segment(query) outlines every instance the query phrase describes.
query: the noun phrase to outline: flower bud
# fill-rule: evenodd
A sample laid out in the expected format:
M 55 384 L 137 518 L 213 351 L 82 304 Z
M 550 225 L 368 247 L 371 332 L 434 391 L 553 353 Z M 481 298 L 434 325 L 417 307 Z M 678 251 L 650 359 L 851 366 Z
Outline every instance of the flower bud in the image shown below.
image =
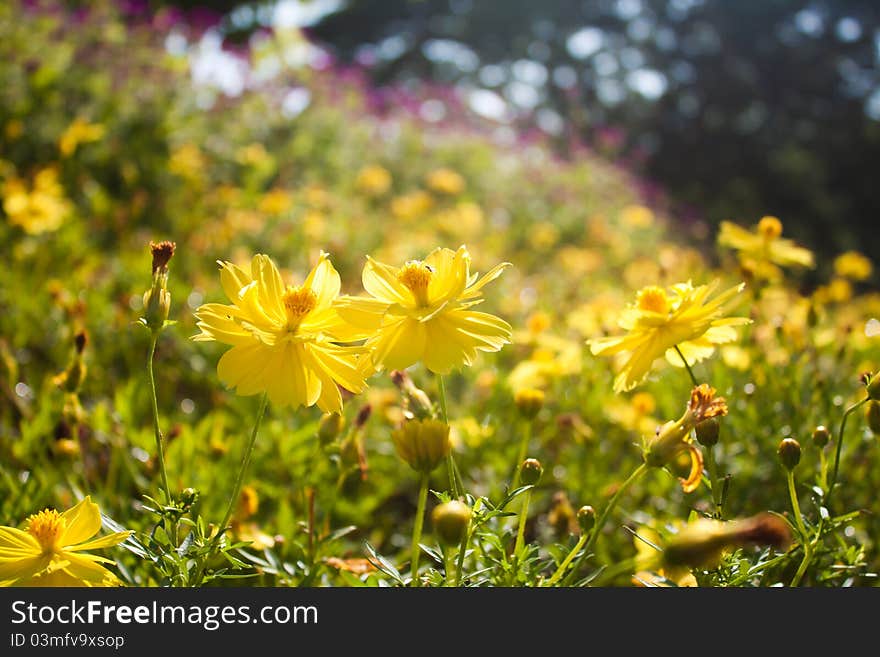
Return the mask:
M 157 243 L 149 243 L 152 256 L 152 284 L 150 289 L 143 296 L 144 312 L 143 323 L 155 333 L 163 328 L 169 314 L 171 298 L 167 288 L 168 269 L 167 265 L 174 253 L 175 243 L 168 241 Z
M 583 533 L 585 534 L 592 530 L 595 524 L 595 511 L 593 507 L 589 505 L 584 505 L 578 510 L 577 515 L 578 523 Z
M 880 402 L 872 400 L 867 403 L 867 407 L 865 411 L 866 420 L 869 427 L 874 434 L 880 434 Z
M 323 447 L 333 442 L 338 437 L 345 425 L 345 419 L 339 412 L 331 412 L 323 415 L 319 422 L 317 433 L 319 442 Z
M 520 476 L 520 480 L 523 485 L 537 485 L 539 482 L 543 473 L 543 468 L 541 464 L 538 460 L 531 458 L 524 460 L 521 466 Z
M 720 430 L 720 422 L 716 416 L 702 421 L 695 426 L 695 432 L 697 441 L 703 446 L 710 447 L 718 443 Z
M 830 431 L 823 425 L 818 425 L 814 430 L 812 434 L 812 439 L 813 443 L 817 448 L 822 449 L 830 443 Z
M 449 546 L 459 545 L 463 539 L 470 523 L 471 511 L 467 505 L 457 500 L 453 500 L 437 506 L 432 513 L 432 520 L 435 533 L 442 544 Z
M 405 371 L 401 370 L 395 370 L 390 373 L 390 377 L 392 381 L 400 390 L 403 396 L 405 408 L 412 411 L 417 418 L 429 418 L 434 416 L 434 406 L 427 394 L 421 389 L 417 387 Z
M 191 487 L 187 487 L 181 491 L 180 500 L 184 509 L 185 510 L 192 506 L 197 500 L 199 496 L 199 491 Z
M 392 439 L 399 457 L 415 470 L 421 473 L 429 473 L 441 463 L 449 453 L 451 448 L 449 437 L 450 429 L 446 423 L 438 420 L 428 419 L 424 420 L 409 420 L 399 429 L 392 431 Z
M 786 469 L 793 470 L 799 463 L 801 456 L 801 446 L 797 440 L 790 438 L 785 438 L 780 443 L 778 449 L 778 455 L 780 460 Z
M 870 377 L 866 376 L 866 391 L 871 400 L 875 401 L 880 400 L 880 372 L 870 375 Z
M 66 458 L 74 458 L 80 456 L 80 445 L 78 441 L 71 438 L 62 438 L 52 442 L 52 450 L 57 455 Z
M 543 406 L 545 398 L 544 392 L 538 389 L 527 388 L 519 390 L 515 393 L 514 398 L 515 403 L 521 415 L 527 419 L 532 419 L 537 416 Z

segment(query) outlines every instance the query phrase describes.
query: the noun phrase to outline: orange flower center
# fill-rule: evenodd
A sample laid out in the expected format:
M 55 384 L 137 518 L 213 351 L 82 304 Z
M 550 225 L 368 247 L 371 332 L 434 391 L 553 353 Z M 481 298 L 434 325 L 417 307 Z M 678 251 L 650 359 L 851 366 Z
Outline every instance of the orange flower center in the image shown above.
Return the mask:
M 398 280 L 412 292 L 418 304 L 422 306 L 428 306 L 428 287 L 434 270 L 428 265 L 419 261 L 413 261 L 407 263 L 397 274 Z
M 669 300 L 665 290 L 656 286 L 651 286 L 643 289 L 638 293 L 637 302 L 637 306 L 640 310 L 653 312 L 661 314 L 665 314 L 669 312 Z
M 771 216 L 765 216 L 758 222 L 758 233 L 767 240 L 773 240 L 781 236 L 783 228 L 781 222 L 778 218 Z
M 60 538 L 66 528 L 66 522 L 56 510 L 52 509 L 46 509 L 30 516 L 28 519 L 27 531 L 35 538 L 43 549 L 44 554 L 51 553 L 57 551 Z
M 312 290 L 303 286 L 296 287 L 288 286 L 282 297 L 288 320 L 288 329 L 293 330 L 298 326 L 304 317 L 314 309 L 317 303 L 317 297 Z

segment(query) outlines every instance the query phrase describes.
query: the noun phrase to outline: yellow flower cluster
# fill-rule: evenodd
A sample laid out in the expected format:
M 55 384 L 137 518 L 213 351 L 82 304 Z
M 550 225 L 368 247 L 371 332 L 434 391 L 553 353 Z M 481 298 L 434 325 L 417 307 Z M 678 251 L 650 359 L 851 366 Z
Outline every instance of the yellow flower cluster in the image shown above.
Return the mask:
M 8 178 L 2 187 L 3 208 L 10 223 L 19 226 L 29 234 L 38 234 L 55 231 L 62 225 L 71 208 L 58 177 L 58 170 L 51 166 L 42 169 L 36 173 L 31 184 L 17 177 Z
M 368 297 L 340 296 L 341 279 L 325 252 L 300 286 L 285 284 L 279 271 L 268 255 L 257 254 L 248 271 L 230 262 L 220 262 L 222 286 L 231 304 L 206 303 L 195 312 L 201 332 L 193 338 L 199 341 L 217 341 L 233 346 L 221 358 L 217 366 L 220 379 L 243 396 L 265 392 L 274 405 L 317 406 L 327 413 L 342 410 L 341 388 L 356 394 L 366 387 L 365 379 L 381 368 L 402 369 L 421 361 L 432 372 L 447 373 L 453 368 L 472 364 L 478 352 L 495 352 L 511 341 L 511 325 L 495 316 L 470 309 L 483 301 L 482 288 L 500 275 L 509 263 L 500 264 L 481 278 L 470 272 L 470 256 L 464 245 L 456 251 L 437 248 L 422 261 L 410 261 L 397 269 L 368 257 L 361 277 Z

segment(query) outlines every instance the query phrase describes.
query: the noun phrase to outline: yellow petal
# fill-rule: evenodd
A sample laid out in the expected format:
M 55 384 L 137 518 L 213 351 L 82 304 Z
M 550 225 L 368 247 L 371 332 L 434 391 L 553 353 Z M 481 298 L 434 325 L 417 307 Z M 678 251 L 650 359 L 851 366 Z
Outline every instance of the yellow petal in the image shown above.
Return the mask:
M 331 263 L 327 254 L 322 251 L 319 261 L 311 271 L 306 280 L 304 286 L 313 291 L 317 297 L 316 309 L 322 309 L 328 307 L 339 295 L 341 284 L 340 276 Z
M 0 526 L 0 549 L 7 550 L 12 550 L 33 551 L 40 552 L 41 548 L 37 540 L 30 534 L 17 528 L 6 526 Z
M 217 366 L 218 375 L 222 382 L 232 388 L 237 388 L 236 393 L 245 396 L 256 394 L 266 389 L 262 376 L 264 371 L 270 364 L 275 356 L 275 351 L 271 348 L 258 343 L 245 345 L 237 346 L 230 349 L 221 356 Z
M 475 283 L 466 288 L 460 299 L 469 299 L 479 295 L 484 286 L 498 278 L 507 268 L 512 267 L 512 263 L 504 262 L 493 268 Z
M 401 319 L 393 320 L 380 329 L 377 336 L 368 343 L 373 349 L 372 357 L 377 366 L 383 366 L 389 369 L 403 369 L 419 361 L 425 353 L 426 336 L 425 325 L 412 318 L 405 317 Z
M 370 332 L 374 332 L 379 329 L 390 304 L 383 300 L 365 297 L 343 296 L 336 299 L 334 306 L 342 319 L 359 330 Z
M 374 297 L 390 304 L 400 304 L 406 306 L 412 306 L 414 302 L 412 294 L 406 287 L 397 280 L 397 271 L 389 266 L 374 260 L 368 256 L 367 261 L 362 273 L 362 282 L 365 290 Z
M 273 261 L 266 255 L 257 253 L 252 260 L 251 266 L 253 279 L 257 282 L 258 296 L 261 307 L 268 317 L 278 323 L 283 323 L 286 319 L 282 298 L 285 287 L 279 271 Z
M 66 523 L 66 527 L 59 540 L 60 546 L 72 546 L 87 540 L 99 532 L 102 522 L 98 505 L 91 501 L 90 496 L 86 497 L 73 507 L 60 514 Z
M 128 538 L 134 532 L 130 531 L 123 531 L 114 533 L 76 545 L 65 548 L 64 552 L 75 552 L 98 549 L 117 545 Z
M 240 290 L 253 281 L 250 274 L 231 262 L 223 261 L 217 261 L 221 268 L 220 279 L 221 277 L 221 285 L 227 297 L 234 303 L 238 301 Z

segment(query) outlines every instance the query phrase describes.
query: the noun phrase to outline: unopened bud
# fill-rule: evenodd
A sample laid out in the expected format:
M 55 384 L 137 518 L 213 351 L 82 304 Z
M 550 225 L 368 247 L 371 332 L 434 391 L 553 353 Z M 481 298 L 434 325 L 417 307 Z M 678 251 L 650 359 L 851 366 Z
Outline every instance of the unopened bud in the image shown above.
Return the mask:
M 334 441 L 339 435 L 344 427 L 345 421 L 344 417 L 340 413 L 332 412 L 323 415 L 320 419 L 317 434 L 320 445 L 325 446 Z
M 871 400 L 880 400 L 880 372 L 879 372 L 869 376 L 871 377 L 866 376 L 866 391 Z
M 150 241 L 150 249 L 152 257 L 152 271 L 154 274 L 158 272 L 162 273 L 167 272 L 167 265 L 174 253 L 177 244 L 168 240 L 157 243 Z
M 872 400 L 867 403 L 867 407 L 865 412 L 867 424 L 874 434 L 880 434 L 880 402 Z
M 539 482 L 543 473 L 543 468 L 541 464 L 538 460 L 531 458 L 524 460 L 521 466 L 520 480 L 523 485 L 537 485 Z
M 786 469 L 793 470 L 799 463 L 801 456 L 801 446 L 797 440 L 790 438 L 785 438 L 780 443 L 777 451 L 780 460 Z
M 152 256 L 152 284 L 150 289 L 146 291 L 143 298 L 144 312 L 143 323 L 154 333 L 160 331 L 164 326 L 170 311 L 171 296 L 167 289 L 168 269 L 167 265 L 174 253 L 175 243 L 167 241 L 157 243 L 150 242 L 150 248 Z
M 544 392 L 538 389 L 527 388 L 519 390 L 515 393 L 514 398 L 515 404 L 521 415 L 527 419 L 532 419 L 537 416 L 543 406 L 545 400 L 545 396 Z
M 718 418 L 714 417 L 702 421 L 696 425 L 695 430 L 697 440 L 702 446 L 711 447 L 718 443 L 720 430 L 720 422 Z
M 400 390 L 403 395 L 405 408 L 411 410 L 416 417 L 422 419 L 433 417 L 435 415 L 434 406 L 427 394 L 421 389 L 417 387 L 405 371 L 401 370 L 393 370 L 390 374 L 391 380 Z
M 812 434 L 812 440 L 814 445 L 820 449 L 823 449 L 830 441 L 830 431 L 823 425 L 818 425 L 814 430 Z
M 193 505 L 199 496 L 199 492 L 195 489 L 191 487 L 187 487 L 182 492 L 181 490 L 180 499 L 184 507 L 187 508 Z
M 429 419 L 427 420 L 411 420 L 406 422 L 403 427 L 392 432 L 392 440 L 399 456 L 416 471 L 423 473 L 429 473 L 441 463 L 449 453 L 451 448 L 449 437 L 450 429 L 447 424 L 438 420 Z
M 595 511 L 593 507 L 589 505 L 585 505 L 578 510 L 577 515 L 578 523 L 583 533 L 587 533 L 592 530 L 595 524 Z
M 453 500 L 437 506 L 432 513 L 432 520 L 435 532 L 441 543 L 448 546 L 459 545 L 464 537 L 470 523 L 471 511 L 467 505 L 457 500 Z

